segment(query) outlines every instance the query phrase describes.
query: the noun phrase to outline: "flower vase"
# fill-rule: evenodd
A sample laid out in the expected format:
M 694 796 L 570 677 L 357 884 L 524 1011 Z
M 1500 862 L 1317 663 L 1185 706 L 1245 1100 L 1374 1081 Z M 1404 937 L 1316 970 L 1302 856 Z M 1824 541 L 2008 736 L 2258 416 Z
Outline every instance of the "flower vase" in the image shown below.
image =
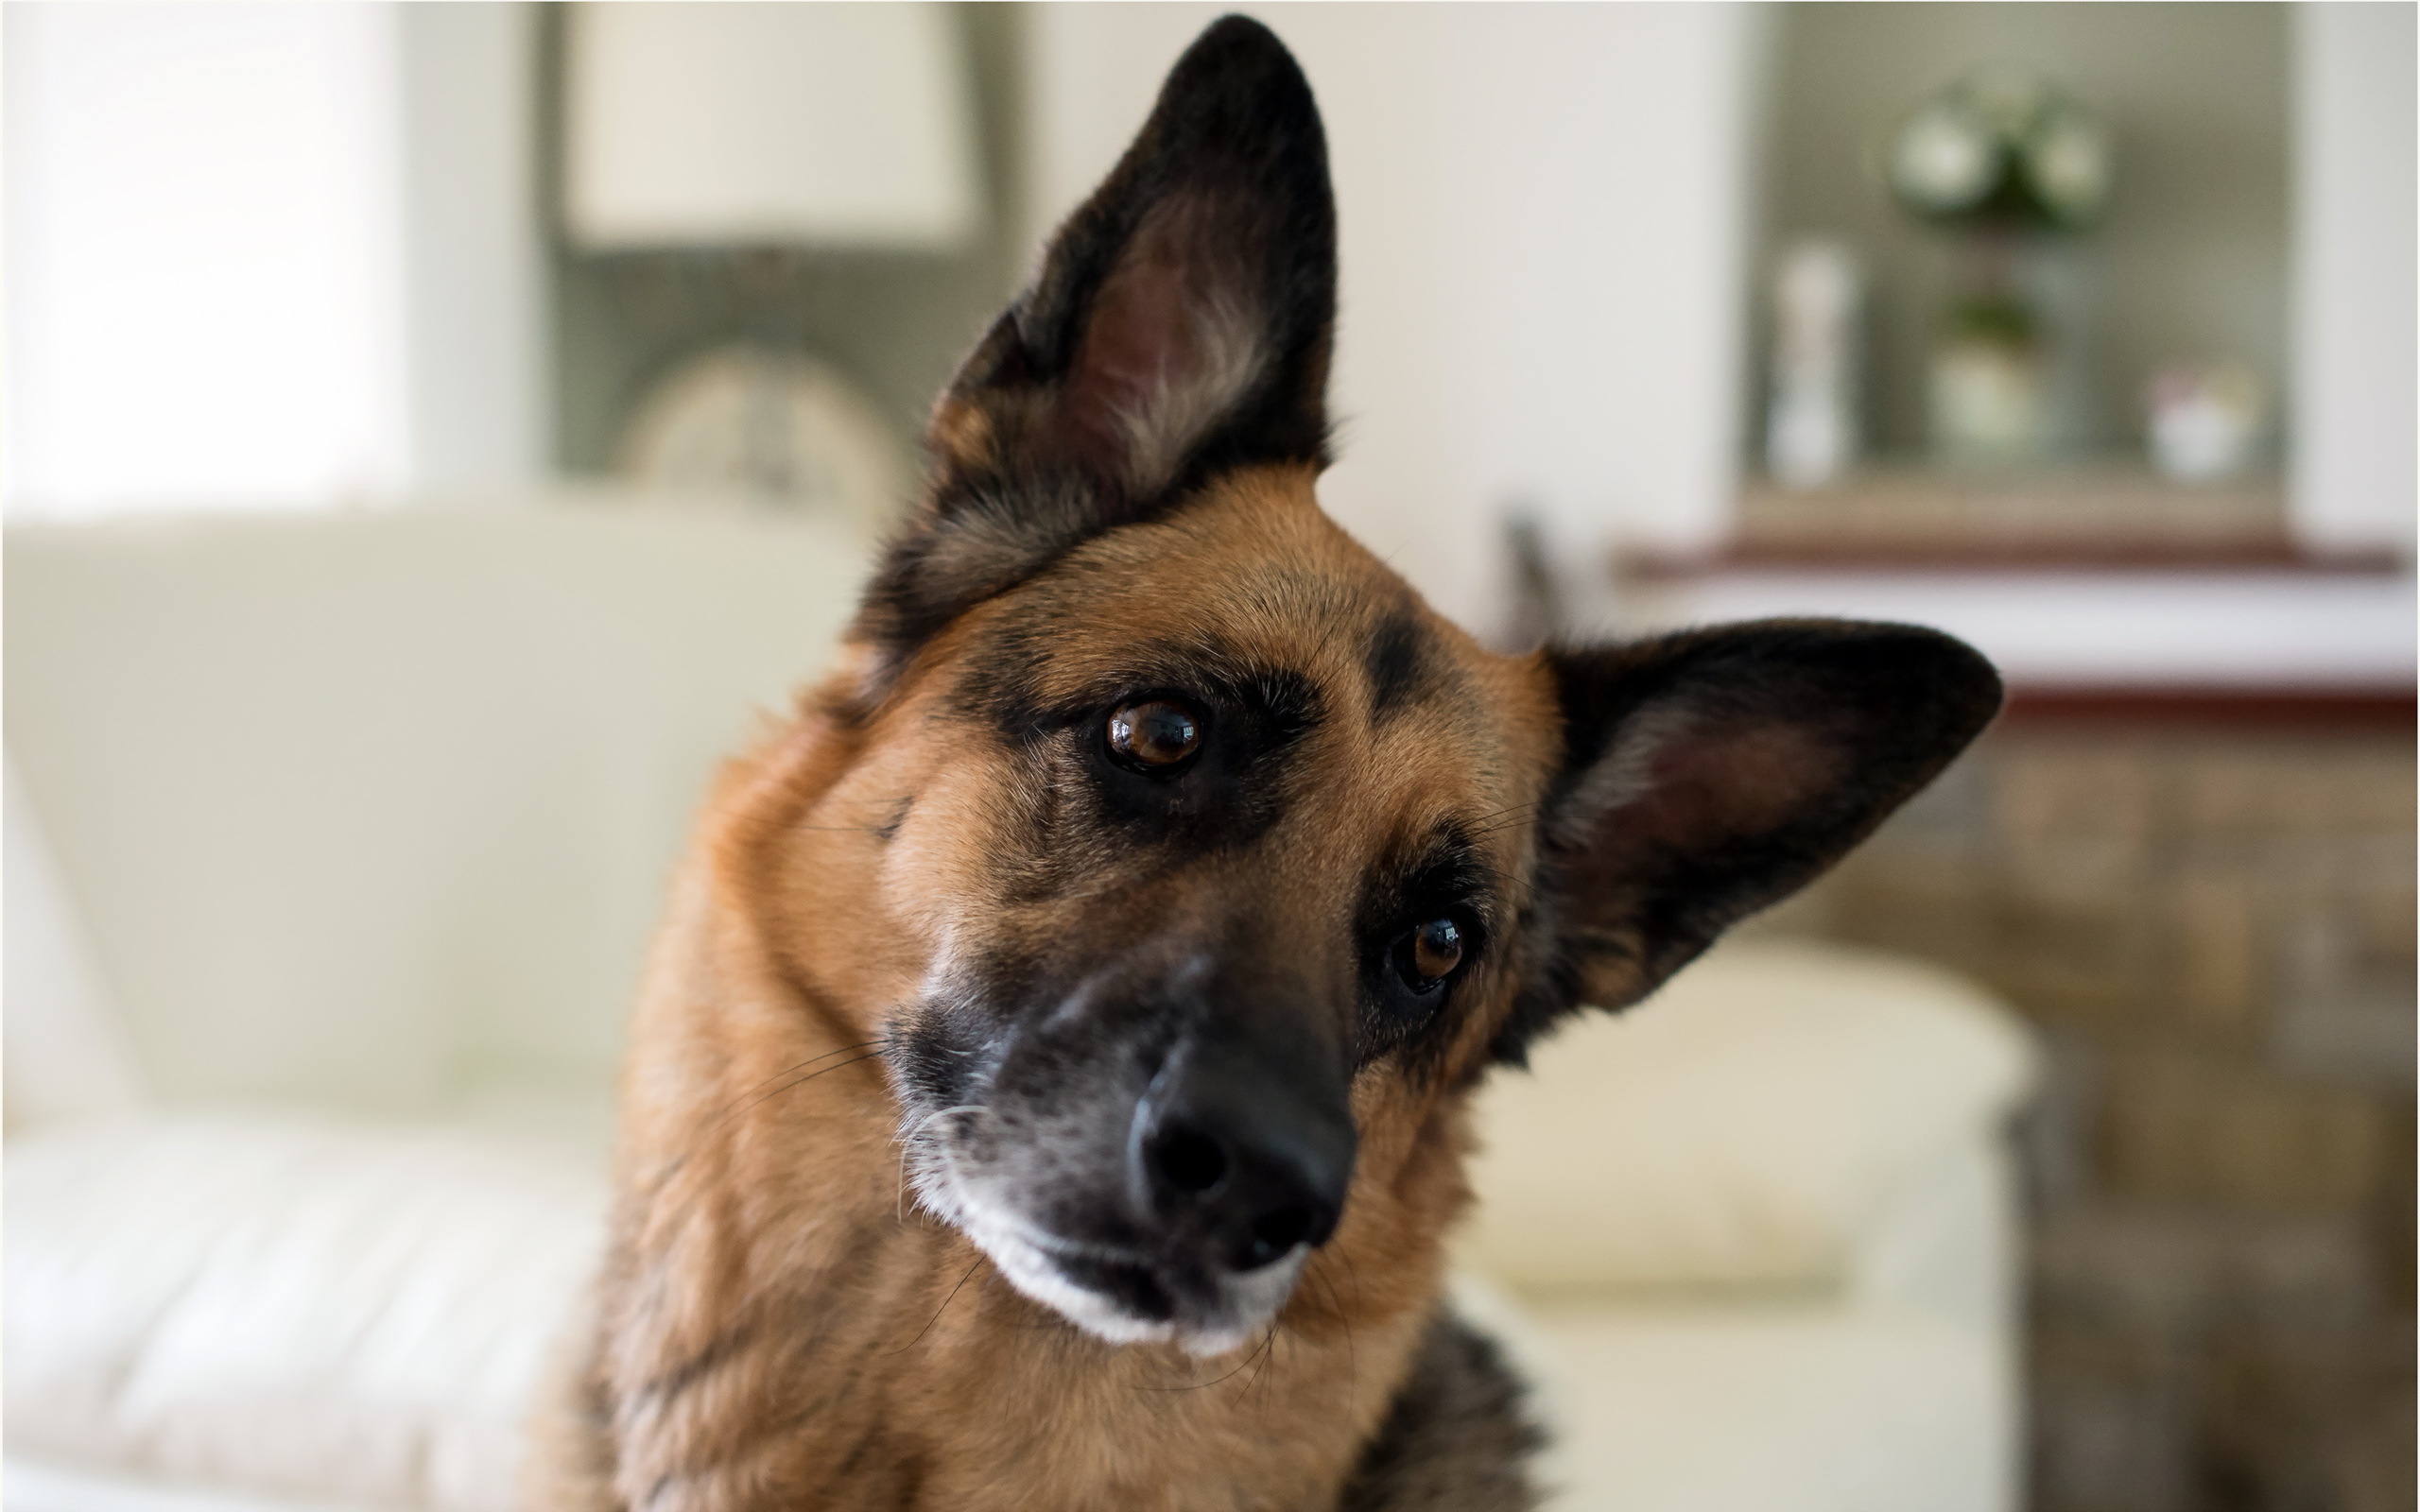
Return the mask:
M 1930 432 L 1939 459 L 1951 466 L 1995 468 L 2021 465 L 2038 458 L 2044 450 L 2048 416 L 2047 364 L 2030 317 L 2021 305 L 1980 306 L 1971 301 L 1959 307 L 1931 357 L 1928 391 Z

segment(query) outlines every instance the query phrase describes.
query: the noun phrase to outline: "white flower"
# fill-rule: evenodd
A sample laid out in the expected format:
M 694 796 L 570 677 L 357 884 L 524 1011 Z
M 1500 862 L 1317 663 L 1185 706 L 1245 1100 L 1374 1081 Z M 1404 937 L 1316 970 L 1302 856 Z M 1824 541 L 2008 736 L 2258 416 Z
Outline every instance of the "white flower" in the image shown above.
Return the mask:
M 1996 146 L 1987 129 L 1962 110 L 1945 102 L 1927 107 L 1902 128 L 1893 143 L 1890 160 L 1890 177 L 1896 191 L 1912 205 L 1942 215 L 1963 209 L 1979 201 L 1992 187 L 1997 164 Z
M 2104 201 L 2110 183 L 2110 158 L 2102 135 L 2087 122 L 2063 112 L 2029 141 L 2024 151 L 2029 177 L 2047 207 L 2066 220 L 2081 220 L 2094 214 Z

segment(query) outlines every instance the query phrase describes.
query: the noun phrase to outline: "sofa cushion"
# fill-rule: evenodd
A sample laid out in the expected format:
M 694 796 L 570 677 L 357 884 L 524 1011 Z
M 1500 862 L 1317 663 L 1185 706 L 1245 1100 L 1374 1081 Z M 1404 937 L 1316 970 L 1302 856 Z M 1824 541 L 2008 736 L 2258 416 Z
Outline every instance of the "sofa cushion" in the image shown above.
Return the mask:
M 1522 1315 L 1523 1353 L 1556 1436 L 1540 1478 L 1564 1489 L 1553 1512 L 2011 1512 L 2017 1500 L 2015 1383 L 2005 1340 L 1989 1331 L 1963 1327 L 1928 1313 L 1816 1304 L 1530 1304 Z
M 6 1089 L 0 1102 L 9 1130 L 38 1123 L 131 1112 L 147 1099 L 144 1080 L 116 1008 L 94 965 L 85 924 L 64 884 L 51 846 L 10 760 L 5 764 L 5 796 L 0 796 L 0 844 L 6 847 L 0 873 L 6 876 L 5 942 L 0 942 L 0 997 L 7 1006 L 0 1067 Z
M 854 535 L 814 519 L 597 506 L 131 522 L 9 529 L 4 559 L 9 755 L 44 827 L 139 1062 L 164 1102 L 243 1101 L 430 1114 L 480 1078 L 609 1077 L 638 969 L 673 864 L 717 765 L 821 670 L 854 606 L 871 548 Z
M 5 1403 L 10 1456 L 142 1476 L 185 1487 L 355 1507 L 507 1512 L 532 1392 L 601 1250 L 605 1187 L 602 1149 L 591 1139 L 474 1127 L 385 1127 L 299 1117 L 227 1113 L 174 1115 L 65 1126 L 10 1140 L 5 1195 Z
M 1592 1013 L 1532 1051 L 1530 1071 L 1495 1074 L 1477 1110 L 1482 1148 L 1472 1173 L 1481 1201 L 1460 1247 L 1463 1263 L 1533 1297 L 1590 1292 L 1745 1287 L 1845 1290 L 1863 1236 L 1910 1186 L 1932 1177 L 1959 1147 L 1991 1138 L 2030 1082 L 2033 1057 L 2021 1028 L 1986 994 L 1957 977 L 1891 956 L 1809 942 L 1740 941 L 1720 947 L 1646 1003 L 1617 1017 Z
M 11 1452 L 0 1466 L 0 1503 L 13 1512 L 366 1512 L 360 1508 L 265 1497 L 252 1493 L 199 1491 L 103 1470 L 58 1466 Z

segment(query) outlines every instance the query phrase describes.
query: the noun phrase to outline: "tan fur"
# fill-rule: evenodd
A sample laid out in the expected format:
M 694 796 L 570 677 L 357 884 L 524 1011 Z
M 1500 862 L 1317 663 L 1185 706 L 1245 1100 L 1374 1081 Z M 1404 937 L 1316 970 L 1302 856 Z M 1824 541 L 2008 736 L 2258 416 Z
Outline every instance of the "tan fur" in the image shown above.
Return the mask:
M 1340 1230 L 1312 1259 L 1276 1326 L 1253 1347 L 1206 1361 L 1163 1345 L 1106 1346 L 1011 1290 L 959 1232 L 920 1212 L 904 1186 L 895 1102 L 871 1042 L 942 956 L 972 935 L 1072 927 L 1065 902 L 1021 905 L 1000 894 L 990 849 L 1023 802 L 993 745 L 949 711 L 953 680 L 996 624 L 1047 597 L 1067 632 L 1046 676 L 1075 680 L 1136 639 L 1201 628 L 1310 676 L 1341 711 L 1316 732 L 1318 780 L 1296 798 L 1268 854 L 1304 927 L 1332 926 L 1376 847 L 1446 815 L 1473 823 L 1506 878 L 1529 875 L 1530 825 L 1487 822 L 1537 800 L 1558 756 L 1555 709 L 1537 662 L 1491 656 L 1422 608 L 1456 687 L 1407 718 L 1367 718 L 1363 621 L 1416 601 L 1403 584 L 1320 513 L 1307 467 L 1236 472 L 1174 516 L 1098 536 L 1029 582 L 975 609 L 923 648 L 870 720 L 849 716 L 870 650 L 856 646 L 792 724 L 725 771 L 703 818 L 646 976 L 624 1084 L 616 1211 L 596 1349 L 565 1390 L 530 1476 L 532 1507 L 720 1512 L 763 1508 L 1328 1508 L 1386 1413 L 1441 1290 L 1443 1236 L 1466 1201 L 1464 1092 L 1512 994 L 1508 967 L 1492 962 L 1439 1075 L 1415 1078 L 1381 1062 L 1354 1085 L 1360 1152 Z M 1187 884 L 1124 877 L 1108 858 L 1086 917 L 1187 907 Z

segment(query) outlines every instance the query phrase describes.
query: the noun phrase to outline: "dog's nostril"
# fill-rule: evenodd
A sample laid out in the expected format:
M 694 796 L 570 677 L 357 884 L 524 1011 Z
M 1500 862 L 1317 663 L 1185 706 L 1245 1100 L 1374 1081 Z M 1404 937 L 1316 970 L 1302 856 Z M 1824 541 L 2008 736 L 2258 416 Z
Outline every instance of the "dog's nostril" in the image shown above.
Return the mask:
M 1187 1128 L 1167 1131 L 1154 1142 L 1151 1157 L 1162 1177 L 1175 1190 L 1190 1194 L 1204 1194 L 1220 1185 L 1228 1174 L 1229 1162 L 1226 1153 L 1217 1141 Z
M 1273 1262 L 1307 1238 L 1315 1226 L 1315 1216 L 1307 1207 L 1288 1206 L 1260 1215 L 1251 1226 L 1247 1255 L 1254 1266 Z

